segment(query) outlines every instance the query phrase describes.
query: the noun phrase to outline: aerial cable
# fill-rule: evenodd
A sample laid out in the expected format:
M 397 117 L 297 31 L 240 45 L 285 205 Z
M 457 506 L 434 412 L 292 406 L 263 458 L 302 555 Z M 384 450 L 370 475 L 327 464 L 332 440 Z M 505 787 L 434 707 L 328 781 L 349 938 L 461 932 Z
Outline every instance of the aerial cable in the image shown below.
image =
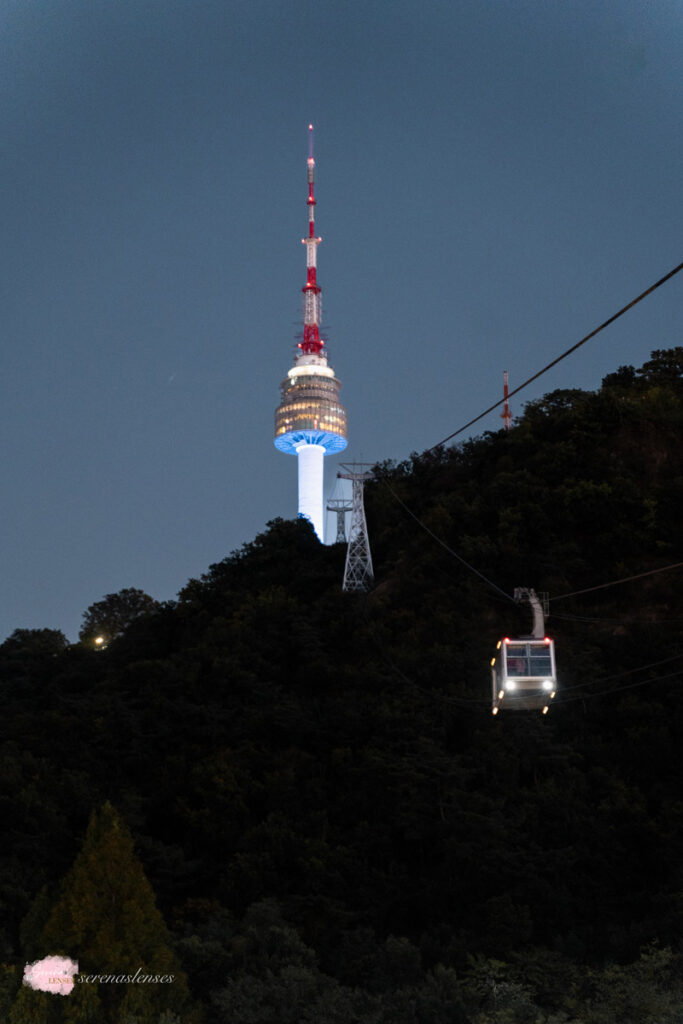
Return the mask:
M 477 416 L 436 444 L 426 450 L 426 454 L 442 446 L 480 420 L 504 403 L 506 399 L 515 395 L 586 343 L 666 282 L 676 274 L 683 269 L 683 262 L 682 262 L 596 328 L 539 371 L 515 388 L 505 397 L 497 401 Z
M 622 623 L 624 616 L 594 616 L 584 615 L 564 614 L 553 611 L 553 619 L 557 619 L 574 622 L 579 622 L 598 623 L 602 622 L 615 623 Z M 633 619 L 629 619 L 630 624 L 634 622 L 638 623 L 641 620 Z
M 620 692 L 677 677 L 681 675 L 681 669 L 660 676 L 638 681 L 595 693 L 578 693 L 568 697 L 564 695 L 570 691 L 597 683 L 601 684 L 669 663 L 683 656 L 682 652 L 653 662 L 596 679 L 590 682 L 562 688 L 561 695 L 557 701 L 557 705 L 580 700 L 585 700 Z M 451 697 L 427 689 L 409 677 L 388 654 L 374 627 L 367 617 L 366 609 L 364 608 L 362 618 L 371 635 L 375 645 L 387 668 L 398 676 L 413 689 L 438 702 L 453 705 L 489 705 L 489 701 L 481 698 Z
M 514 599 L 454 551 L 425 524 L 402 500 L 384 478 L 383 482 L 394 498 L 413 519 L 435 540 L 447 551 L 501 595 L 514 603 Z M 457 704 L 488 704 L 488 701 L 469 698 L 451 698 L 441 695 L 437 697 L 412 680 L 389 658 L 379 642 L 374 630 L 366 620 L 377 645 L 388 667 L 415 689 L 446 703 Z M 680 669 L 664 676 L 643 680 L 597 693 L 583 693 L 561 698 L 557 703 L 565 703 L 575 700 L 584 700 L 642 686 L 681 675 Z M 606 677 L 604 676 L 590 682 L 562 688 L 562 693 L 592 685 L 596 683 L 600 684 L 670 662 L 683 656 L 681 653 Z M 682 566 L 683 562 L 664 567 L 592 588 L 575 593 L 582 593 L 675 568 Z M 567 594 L 560 597 L 569 597 L 575 594 Z
M 438 543 L 454 557 L 506 599 L 516 604 L 513 597 L 505 592 L 492 581 L 463 558 L 452 549 L 440 538 L 415 514 L 408 507 L 396 493 L 386 480 L 383 480 L 388 489 L 395 499 L 412 518 Z
M 612 694 L 647 685 L 651 683 L 658 683 L 664 680 L 681 676 L 680 670 L 665 675 L 636 682 L 597 693 L 583 694 L 579 694 L 566 698 L 559 697 L 556 704 L 558 705 L 578 700 L 584 700 L 607 695 L 611 696 Z
M 433 700 L 442 703 L 456 705 L 488 705 L 490 701 L 480 698 L 452 697 L 429 690 L 417 683 L 404 672 L 387 653 L 374 628 L 364 614 L 364 621 L 386 666 L 412 688 Z M 562 688 L 562 696 L 558 697 L 557 705 L 580 700 L 585 700 L 620 692 L 673 678 L 681 675 L 681 671 L 677 670 L 665 675 L 638 681 L 595 693 L 580 693 L 567 697 L 563 694 L 589 684 L 579 684 L 575 686 Z M 593 682 L 601 684 L 675 660 L 683 655 L 678 654 L 664 659 L 605 677 L 601 677 Z
M 436 541 L 455 558 L 483 580 L 498 593 L 508 600 L 516 603 L 513 598 L 451 548 L 422 521 L 402 500 L 388 483 L 386 479 L 381 480 L 395 499 L 412 518 Z M 610 587 L 678 568 L 683 567 L 683 561 L 655 569 L 573 592 L 548 598 L 550 602 L 556 601 Z M 592 621 L 591 617 L 569 616 L 558 615 L 557 618 L 587 619 L 585 621 Z M 603 621 L 598 618 L 593 621 Z
M 394 672 L 407 684 L 417 691 L 434 700 L 442 703 L 458 705 L 466 704 L 483 705 L 488 703 L 480 698 L 450 697 L 443 694 L 437 694 L 418 684 L 404 673 L 386 653 L 371 627 L 369 627 L 379 651 L 387 667 Z
M 439 448 L 496 409 L 508 399 L 521 391 L 607 327 L 683 269 L 683 261 L 587 335 L 543 368 L 467 423 L 422 453 L 427 454 Z M 384 482 L 394 497 L 409 515 L 435 540 L 458 560 L 504 597 L 514 603 L 514 599 L 470 564 L 447 545 L 416 516 L 395 493 L 385 479 Z M 617 581 L 550 599 L 558 600 L 599 589 L 677 567 L 683 563 L 677 564 Z
M 569 593 L 550 598 L 551 601 L 556 601 L 610 587 L 623 583 L 678 568 L 683 567 L 683 562 L 679 562 L 667 566 L 633 575 L 628 577 Z
M 625 614 L 617 616 L 597 616 L 564 614 L 553 611 L 553 619 L 574 622 L 601 623 L 615 623 L 630 627 L 634 625 L 652 624 L 652 619 L 640 618 Z M 679 616 L 672 617 L 658 617 L 656 621 L 660 624 L 678 623 L 683 622 L 683 617 Z
M 576 684 L 566 687 L 562 687 L 562 694 L 597 683 L 602 684 L 619 678 L 662 665 L 683 657 L 683 653 L 679 653 L 669 657 L 631 669 L 626 670 L 609 676 L 603 676 L 589 682 Z
M 487 702 L 480 698 L 449 697 L 444 694 L 436 694 L 417 683 L 403 672 L 402 670 L 388 654 L 383 643 L 379 637 L 376 630 L 368 618 L 367 613 L 367 600 L 363 603 L 360 617 L 370 634 L 377 650 L 386 667 L 393 673 L 401 678 L 407 685 L 431 699 L 442 703 L 458 705 L 465 704 L 483 705 Z

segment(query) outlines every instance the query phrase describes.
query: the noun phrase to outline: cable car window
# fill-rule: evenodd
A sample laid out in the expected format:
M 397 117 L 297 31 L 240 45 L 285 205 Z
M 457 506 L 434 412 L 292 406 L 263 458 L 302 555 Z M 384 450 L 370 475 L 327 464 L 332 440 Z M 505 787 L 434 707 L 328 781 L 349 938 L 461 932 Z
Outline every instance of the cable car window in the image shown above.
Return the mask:
M 545 675 L 550 675 L 552 670 L 550 652 L 547 650 L 537 650 L 532 651 L 529 659 L 530 669 L 530 675 L 534 676 Z
M 552 674 L 552 665 L 550 649 L 544 642 L 542 646 L 532 643 L 525 644 L 512 644 L 507 647 L 506 656 L 506 665 L 507 675 L 511 677 L 529 677 L 548 676 Z
M 507 675 L 512 676 L 525 676 L 529 674 L 527 654 L 527 649 L 526 645 L 508 645 L 506 652 L 506 657 Z

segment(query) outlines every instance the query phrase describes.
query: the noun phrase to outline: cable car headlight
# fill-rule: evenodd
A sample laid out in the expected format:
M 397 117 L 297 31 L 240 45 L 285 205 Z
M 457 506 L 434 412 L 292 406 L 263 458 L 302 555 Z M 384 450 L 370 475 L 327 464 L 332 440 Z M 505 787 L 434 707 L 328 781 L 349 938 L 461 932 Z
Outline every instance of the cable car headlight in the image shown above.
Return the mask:
M 517 685 L 515 681 L 513 680 L 508 679 L 505 683 L 505 689 L 510 690 L 515 690 Z
M 549 680 L 544 680 L 542 683 L 542 689 L 545 691 L 551 691 L 552 689 L 552 682 Z

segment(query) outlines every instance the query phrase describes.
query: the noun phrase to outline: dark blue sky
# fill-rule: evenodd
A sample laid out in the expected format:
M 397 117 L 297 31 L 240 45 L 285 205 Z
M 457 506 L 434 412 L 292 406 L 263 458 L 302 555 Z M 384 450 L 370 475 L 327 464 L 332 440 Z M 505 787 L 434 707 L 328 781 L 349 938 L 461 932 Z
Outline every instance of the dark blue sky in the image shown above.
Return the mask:
M 107 593 L 134 585 L 163 600 L 261 530 L 268 519 L 296 512 L 296 462 L 272 447 L 272 417 L 300 325 L 305 265 L 307 123 L 316 124 L 319 271 L 331 362 L 340 378 L 350 426 L 349 459 L 401 459 L 439 441 L 498 397 L 505 367 L 514 387 L 680 261 L 683 9 L 679 2 L 420 0 L 286 2 L 279 0 L 5 0 L 0 19 L 3 58 L 0 67 L 3 364 L 0 410 L 2 476 L 0 638 L 18 627 L 59 627 L 75 640 L 84 609 Z M 677 278 L 529 389 L 525 401 L 558 387 L 597 388 L 605 373 L 679 343 L 683 281 Z M 498 429 L 495 412 L 475 430 Z M 326 460 L 330 489 L 334 484 L 334 462 Z

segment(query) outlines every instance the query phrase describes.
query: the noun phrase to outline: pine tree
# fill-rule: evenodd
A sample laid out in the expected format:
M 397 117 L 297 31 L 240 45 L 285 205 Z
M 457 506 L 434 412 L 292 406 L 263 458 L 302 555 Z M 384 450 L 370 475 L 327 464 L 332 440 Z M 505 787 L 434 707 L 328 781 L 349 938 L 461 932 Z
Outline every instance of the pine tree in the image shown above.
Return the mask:
M 155 902 L 154 893 L 135 854 L 131 833 L 111 805 L 107 803 L 91 816 L 83 847 L 67 876 L 41 935 L 44 955 L 63 955 L 78 961 L 79 971 L 72 994 L 65 996 L 41 993 L 22 987 L 10 1015 L 10 1024 L 45 1024 L 75 1022 L 82 1024 L 155 1024 L 169 1014 L 180 1014 L 185 1023 L 197 1020 L 190 1007 L 187 981 L 169 944 L 169 934 Z M 149 976 L 167 979 L 159 982 L 126 982 L 138 972 L 138 977 Z M 85 976 L 110 976 L 112 980 L 87 981 Z

